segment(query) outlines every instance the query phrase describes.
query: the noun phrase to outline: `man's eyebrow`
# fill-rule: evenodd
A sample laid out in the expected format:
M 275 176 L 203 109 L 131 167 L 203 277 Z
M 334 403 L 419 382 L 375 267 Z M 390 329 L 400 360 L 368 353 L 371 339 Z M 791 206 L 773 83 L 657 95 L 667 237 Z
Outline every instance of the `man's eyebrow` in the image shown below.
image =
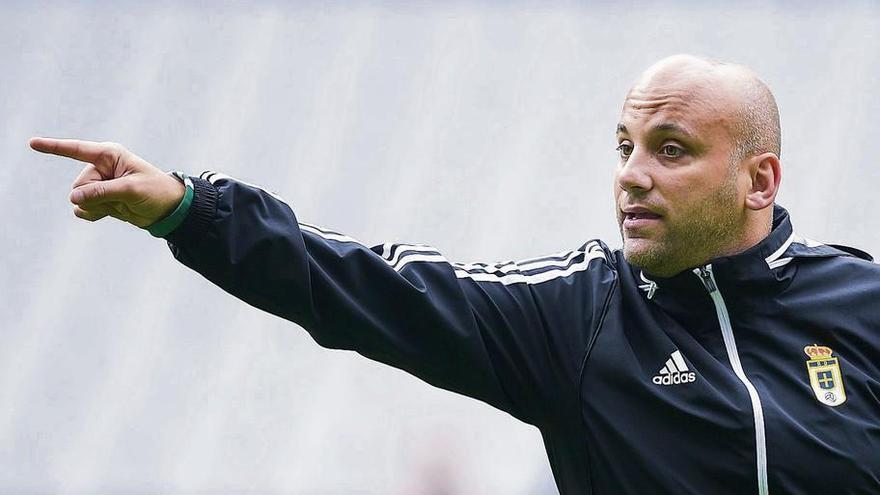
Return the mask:
M 677 134 L 685 137 L 686 138 L 693 138 L 693 134 L 684 127 L 672 122 L 664 122 L 651 127 L 648 131 L 649 134 L 655 134 L 659 133 L 666 134 Z M 622 123 L 617 123 L 616 135 L 625 134 L 629 134 L 627 127 Z
M 655 133 L 661 132 L 664 133 L 673 133 L 682 135 L 686 137 L 692 137 L 692 134 L 685 128 L 677 124 L 669 122 L 664 122 L 666 123 L 661 123 L 651 128 L 648 132 Z

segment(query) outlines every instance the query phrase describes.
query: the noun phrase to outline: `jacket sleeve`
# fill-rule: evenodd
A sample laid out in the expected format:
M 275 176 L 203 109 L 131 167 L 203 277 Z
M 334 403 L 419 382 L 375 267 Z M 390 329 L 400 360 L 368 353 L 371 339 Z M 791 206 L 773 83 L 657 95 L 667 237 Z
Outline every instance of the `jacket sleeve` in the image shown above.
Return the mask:
M 488 265 L 450 263 L 437 251 L 425 245 L 385 244 L 369 248 L 347 236 L 300 222 L 284 200 L 258 187 L 219 174 L 207 172 L 194 179 L 195 198 L 189 214 L 181 226 L 166 238 L 175 257 L 226 291 L 252 305 L 301 325 L 323 347 L 353 350 L 369 358 L 400 368 L 434 385 L 482 400 L 528 423 L 541 424 L 551 408 L 576 396 L 577 369 L 585 337 L 578 335 L 579 324 L 560 329 L 559 315 L 547 315 L 560 309 L 547 306 L 579 292 L 567 275 L 582 275 L 606 257 L 603 247 L 594 242 L 570 252 L 527 262 Z M 584 304 L 580 299 L 569 301 L 573 307 Z

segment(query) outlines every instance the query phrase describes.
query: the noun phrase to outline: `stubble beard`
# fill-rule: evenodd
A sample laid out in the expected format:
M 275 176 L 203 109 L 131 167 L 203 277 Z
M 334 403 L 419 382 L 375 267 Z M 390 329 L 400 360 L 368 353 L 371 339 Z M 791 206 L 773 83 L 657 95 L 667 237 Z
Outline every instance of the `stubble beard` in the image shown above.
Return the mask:
M 692 206 L 688 212 L 682 212 L 680 221 L 672 224 L 666 224 L 666 231 L 659 239 L 627 239 L 621 226 L 621 234 L 624 246 L 623 253 L 628 262 L 655 276 L 670 277 L 686 269 L 703 264 L 713 258 L 727 254 L 731 246 L 736 244 L 743 234 L 745 222 L 737 208 L 737 194 L 735 178 L 731 177 L 715 192 L 709 195 L 701 202 Z

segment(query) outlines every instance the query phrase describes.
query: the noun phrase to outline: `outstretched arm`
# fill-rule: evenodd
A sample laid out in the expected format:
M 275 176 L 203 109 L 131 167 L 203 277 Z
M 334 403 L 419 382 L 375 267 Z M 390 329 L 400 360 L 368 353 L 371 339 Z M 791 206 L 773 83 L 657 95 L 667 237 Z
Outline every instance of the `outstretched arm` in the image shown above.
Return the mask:
M 592 241 L 579 249 L 539 259 L 495 264 L 451 264 L 436 250 L 425 245 L 387 244 L 369 247 L 345 235 L 299 222 L 290 206 L 283 199 L 256 186 L 218 174 L 208 173 L 193 179 L 195 194 L 189 214 L 178 229 L 165 236 L 176 258 L 228 292 L 254 306 L 297 323 L 325 347 L 354 350 L 366 356 L 407 371 L 432 384 L 482 400 L 537 426 L 561 414 L 574 415 L 582 356 L 613 276 L 606 266 L 603 246 Z M 89 220 L 108 214 L 143 227 L 159 220 L 181 201 L 180 183 L 117 145 L 33 140 L 34 149 L 90 161 L 71 193 L 78 215 Z M 78 202 L 81 194 L 94 200 Z

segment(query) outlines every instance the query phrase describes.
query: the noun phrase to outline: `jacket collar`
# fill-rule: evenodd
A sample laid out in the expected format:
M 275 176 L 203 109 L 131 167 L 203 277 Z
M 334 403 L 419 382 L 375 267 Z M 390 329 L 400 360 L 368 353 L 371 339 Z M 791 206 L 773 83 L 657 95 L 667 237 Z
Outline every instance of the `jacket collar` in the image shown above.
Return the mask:
M 762 241 L 741 253 L 712 259 L 702 266 L 710 264 L 719 288 L 727 296 L 746 292 L 752 294 L 778 291 L 786 286 L 791 277 L 787 270 L 778 270 L 792 260 L 792 243 L 796 241 L 808 242 L 794 234 L 788 212 L 782 206 L 774 205 L 772 230 Z M 698 276 L 690 268 L 669 278 L 653 277 L 633 266 L 633 273 L 642 292 L 661 305 L 670 302 L 670 297 L 676 299 L 706 292 Z

